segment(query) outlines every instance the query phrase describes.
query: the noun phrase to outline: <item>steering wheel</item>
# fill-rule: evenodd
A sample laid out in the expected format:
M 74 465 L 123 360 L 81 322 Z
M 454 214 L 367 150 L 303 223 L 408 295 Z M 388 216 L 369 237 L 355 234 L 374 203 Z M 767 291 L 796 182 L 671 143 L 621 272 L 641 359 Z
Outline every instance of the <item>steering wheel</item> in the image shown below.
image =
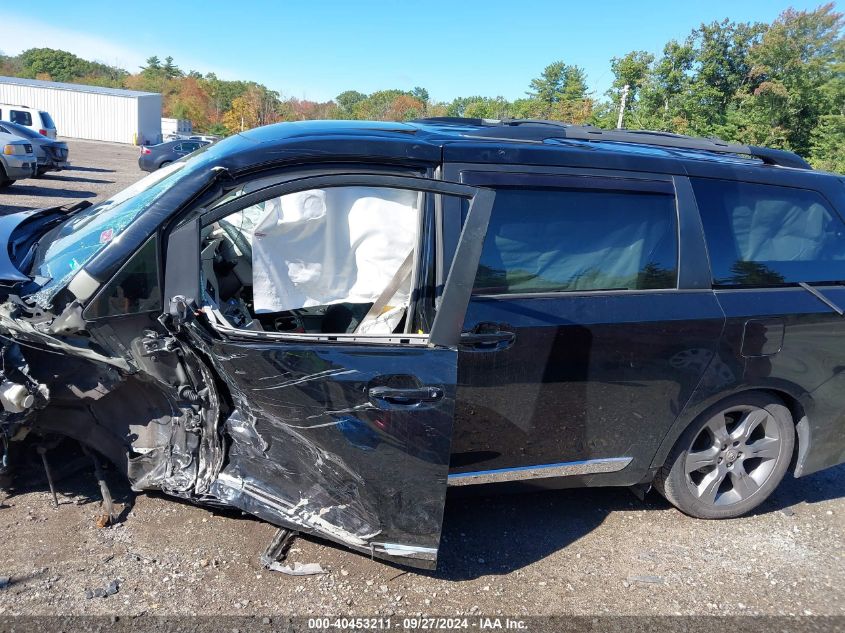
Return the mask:
M 248 240 L 244 237 L 243 233 L 236 228 L 233 224 L 225 220 L 220 220 L 219 225 L 244 256 L 248 258 L 251 263 L 252 259 L 252 247 Z

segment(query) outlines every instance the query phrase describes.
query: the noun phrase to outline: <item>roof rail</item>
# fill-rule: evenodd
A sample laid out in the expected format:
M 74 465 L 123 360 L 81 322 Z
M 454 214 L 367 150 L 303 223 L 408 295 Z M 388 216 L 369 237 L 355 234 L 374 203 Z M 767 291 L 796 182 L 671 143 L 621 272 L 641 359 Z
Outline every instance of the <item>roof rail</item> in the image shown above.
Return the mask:
M 813 168 L 797 154 L 784 150 L 730 143 L 716 137 L 700 138 L 660 131 L 617 129 L 608 130 L 589 125 L 575 125 L 554 121 L 534 119 L 508 119 L 498 120 L 452 117 L 435 117 L 426 119 L 416 119 L 413 123 L 457 125 L 478 127 L 471 136 L 543 141 L 550 139 L 565 139 L 643 144 L 668 148 L 707 151 L 716 153 L 748 155 L 760 159 L 764 164 L 803 169 Z

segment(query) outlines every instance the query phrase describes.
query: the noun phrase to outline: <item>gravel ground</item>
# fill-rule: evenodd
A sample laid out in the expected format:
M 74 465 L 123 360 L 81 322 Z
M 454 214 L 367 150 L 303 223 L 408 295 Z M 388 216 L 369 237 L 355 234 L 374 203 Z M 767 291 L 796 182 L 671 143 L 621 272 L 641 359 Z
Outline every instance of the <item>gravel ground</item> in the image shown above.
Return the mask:
M 262 569 L 258 557 L 275 532 L 272 526 L 235 513 L 214 512 L 152 494 L 133 495 L 115 472 L 107 473 L 112 490 L 123 511 L 120 524 L 97 529 L 94 518 L 100 513 L 99 493 L 88 466 L 71 446 L 56 449 L 50 459 L 58 475 L 59 507 L 54 509 L 36 455 L 28 455 L 0 510 L 0 615 L 26 614 L 135 615 L 301 615 L 477 615 L 712 614 L 845 615 L 845 568 L 842 542 L 845 531 L 845 465 L 798 480 L 788 477 L 773 497 L 751 516 L 731 521 L 698 521 L 680 514 L 653 492 L 641 503 L 625 490 L 591 489 L 538 492 L 516 496 L 492 496 L 491 489 L 448 496 L 439 570 L 423 573 L 396 568 L 309 537 L 296 540 L 289 560 L 321 563 L 326 575 L 292 578 Z M 25 180 L 0 195 L 0 211 L 13 211 L 84 199 L 97 200 L 137 180 L 136 148 L 71 141 L 72 170 L 40 180 Z
M 97 529 L 94 518 L 101 512 L 97 487 L 88 465 L 58 482 L 59 506 L 55 509 L 34 454 L 0 510 L 0 537 L 5 546 L 0 557 L 0 575 L 12 578 L 0 594 L 0 615 L 24 614 L 135 615 L 414 615 L 635 615 L 710 614 L 845 615 L 845 568 L 841 541 L 845 532 L 845 465 L 798 480 L 790 477 L 756 514 L 732 521 L 699 521 L 680 514 L 653 492 L 641 503 L 625 490 L 603 489 L 548 491 L 515 496 L 449 495 L 438 571 L 419 573 L 395 567 L 309 537 L 296 540 L 288 558 L 293 562 L 319 562 L 328 574 L 294 578 L 261 569 L 258 557 L 276 531 L 271 525 L 234 513 L 217 513 L 150 493 L 133 496 L 114 471 L 107 476 L 125 519 L 114 527 Z M 57 470 L 74 460 L 68 450 L 58 449 L 51 462 Z M 115 581 L 116 593 L 107 597 L 85 597 Z

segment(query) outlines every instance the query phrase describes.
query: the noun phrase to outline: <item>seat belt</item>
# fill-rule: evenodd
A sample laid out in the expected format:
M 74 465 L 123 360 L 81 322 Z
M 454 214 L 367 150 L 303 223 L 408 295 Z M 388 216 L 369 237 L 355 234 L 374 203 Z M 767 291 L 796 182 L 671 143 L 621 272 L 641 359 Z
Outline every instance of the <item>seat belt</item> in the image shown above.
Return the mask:
M 390 281 L 381 293 L 376 299 L 369 310 L 359 323 L 355 330 L 358 331 L 363 324 L 376 319 L 381 313 L 411 273 L 413 262 L 414 249 L 411 250 Z

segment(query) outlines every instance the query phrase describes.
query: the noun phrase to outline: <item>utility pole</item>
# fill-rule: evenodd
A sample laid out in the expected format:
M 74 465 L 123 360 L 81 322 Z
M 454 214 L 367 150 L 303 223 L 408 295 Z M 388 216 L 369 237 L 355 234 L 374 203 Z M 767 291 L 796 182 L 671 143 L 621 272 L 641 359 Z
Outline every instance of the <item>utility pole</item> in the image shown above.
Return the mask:
M 621 100 L 620 105 L 617 124 L 617 129 L 623 129 L 623 120 L 629 88 L 630 88 L 629 84 L 625 84 L 622 90 Z

